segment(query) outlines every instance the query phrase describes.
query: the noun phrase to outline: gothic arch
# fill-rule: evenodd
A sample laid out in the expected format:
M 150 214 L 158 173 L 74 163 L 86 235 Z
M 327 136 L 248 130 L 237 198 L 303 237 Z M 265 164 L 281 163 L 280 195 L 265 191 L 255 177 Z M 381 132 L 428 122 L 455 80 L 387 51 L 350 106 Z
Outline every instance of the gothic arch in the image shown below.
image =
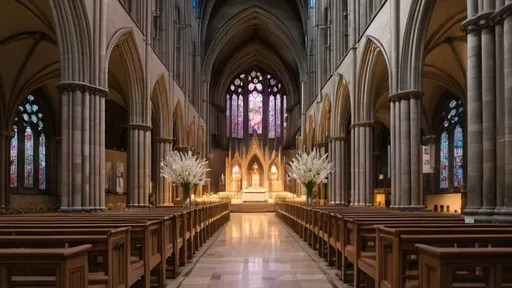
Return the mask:
M 391 85 L 390 62 L 384 46 L 375 38 L 369 35 L 366 41 L 364 51 L 359 66 L 358 84 L 357 88 L 354 114 L 353 116 L 357 122 L 374 121 L 375 97 L 377 93 L 376 89 L 386 81 L 388 88 Z M 378 61 L 384 61 L 384 71 L 379 65 L 383 65 Z
M 331 102 L 330 98 L 328 94 L 325 94 L 323 98 L 320 114 L 318 126 L 319 128 L 317 132 L 318 133 L 316 136 L 317 142 L 323 143 L 324 142 L 331 136 L 331 120 L 332 116 L 331 109 Z
M 171 126 L 170 128 L 171 121 L 170 117 L 171 113 L 168 100 L 169 99 L 167 87 L 164 75 L 160 75 L 154 85 L 152 91 L 151 97 L 152 107 L 152 113 L 154 117 L 158 120 L 158 127 L 153 127 L 156 128 L 155 132 L 157 132 L 157 137 L 163 137 L 167 138 L 171 136 Z
M 185 136 L 184 119 L 183 110 L 182 105 L 180 100 L 179 99 L 175 105 L 173 113 L 173 136 L 175 139 L 175 147 L 181 147 L 184 145 L 184 141 L 183 137 Z
M 124 67 L 127 72 L 128 83 L 128 98 L 129 122 L 139 124 L 150 124 L 150 118 L 148 106 L 148 102 L 145 96 L 144 70 L 142 64 L 141 57 L 138 50 L 133 33 L 132 28 L 121 28 L 112 37 L 107 47 L 107 59 L 109 66 L 105 66 L 106 71 L 105 75 L 108 76 L 108 70 L 110 69 L 110 60 L 115 47 L 117 47 L 122 58 Z M 108 84 L 108 79 L 104 81 Z
M 347 123 L 350 122 L 351 112 L 351 105 L 349 87 L 347 82 L 343 75 L 339 76 L 336 92 L 334 112 L 335 117 L 331 117 L 331 119 L 333 130 L 333 136 L 343 136 L 347 135 L 350 131 L 346 131 Z

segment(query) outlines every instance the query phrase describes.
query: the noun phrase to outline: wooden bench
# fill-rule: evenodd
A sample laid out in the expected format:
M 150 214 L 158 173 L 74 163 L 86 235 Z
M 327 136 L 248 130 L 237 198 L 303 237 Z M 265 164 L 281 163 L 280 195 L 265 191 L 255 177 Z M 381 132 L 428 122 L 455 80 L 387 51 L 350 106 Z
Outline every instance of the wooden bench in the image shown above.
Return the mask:
M 420 244 L 416 244 L 419 254 L 419 288 L 426 288 L 479 287 L 489 288 L 512 287 L 512 278 L 510 274 L 512 270 L 512 248 L 444 248 L 436 247 Z M 475 272 L 471 283 L 462 282 L 458 282 L 458 275 L 457 270 L 462 269 L 465 273 L 469 268 L 474 268 L 471 270 L 476 271 L 480 270 L 481 273 Z M 463 278 L 467 278 L 466 274 Z
M 12 269 L 23 268 L 40 269 L 53 270 L 53 275 L 55 279 L 55 288 L 88 288 L 88 260 L 87 253 L 92 245 L 82 245 L 77 247 L 56 249 L 0 249 L 0 287 L 8 288 L 13 287 L 13 277 L 17 278 Z

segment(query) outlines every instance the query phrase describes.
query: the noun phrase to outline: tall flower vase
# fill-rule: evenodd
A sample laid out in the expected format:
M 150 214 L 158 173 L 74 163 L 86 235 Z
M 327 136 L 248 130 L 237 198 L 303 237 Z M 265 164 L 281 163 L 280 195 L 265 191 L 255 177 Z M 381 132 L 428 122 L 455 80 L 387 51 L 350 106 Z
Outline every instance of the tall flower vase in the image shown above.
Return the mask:
M 183 194 L 183 199 L 182 203 L 183 207 L 190 207 L 191 205 L 191 193 L 192 187 L 191 183 L 182 183 L 181 188 L 182 186 Z
M 313 206 L 313 190 L 315 185 L 316 184 L 312 182 L 308 182 L 304 184 L 304 185 L 306 189 L 306 206 L 309 207 Z

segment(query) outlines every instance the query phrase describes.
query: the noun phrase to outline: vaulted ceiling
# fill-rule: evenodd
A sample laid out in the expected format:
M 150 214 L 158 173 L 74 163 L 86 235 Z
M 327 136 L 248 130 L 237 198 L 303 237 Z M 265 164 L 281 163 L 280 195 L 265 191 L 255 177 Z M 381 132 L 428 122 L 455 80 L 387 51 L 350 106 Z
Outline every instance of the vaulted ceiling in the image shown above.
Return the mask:
M 201 35 L 204 44 L 202 52 L 205 60 L 205 71 L 212 83 L 224 83 L 226 79 L 231 78 L 239 72 L 257 65 L 270 72 L 276 73 L 281 79 L 292 79 L 288 85 L 296 87 L 286 87 L 287 91 L 296 90 L 305 66 L 305 35 L 304 31 L 305 23 L 305 5 L 303 0 L 210 0 L 205 3 L 202 24 Z M 233 61 L 239 59 L 242 54 L 248 61 Z

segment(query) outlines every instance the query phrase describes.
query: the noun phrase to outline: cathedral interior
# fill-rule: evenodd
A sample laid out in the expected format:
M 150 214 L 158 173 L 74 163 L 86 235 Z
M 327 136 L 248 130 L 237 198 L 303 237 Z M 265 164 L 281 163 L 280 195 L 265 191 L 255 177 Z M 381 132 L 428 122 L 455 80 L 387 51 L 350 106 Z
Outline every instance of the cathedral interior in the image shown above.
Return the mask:
M 320 287 L 390 288 L 512 287 L 512 247 L 512 0 L 2 0 L 0 6 L 0 288 L 45 287 L 75 288 L 182 287 Z M 193 187 L 190 203 L 186 187 L 165 177 L 162 162 L 173 151 L 185 152 L 208 161 L 207 181 Z M 289 165 L 297 156 L 314 152 L 327 159 L 333 171 L 312 189 L 290 176 Z

